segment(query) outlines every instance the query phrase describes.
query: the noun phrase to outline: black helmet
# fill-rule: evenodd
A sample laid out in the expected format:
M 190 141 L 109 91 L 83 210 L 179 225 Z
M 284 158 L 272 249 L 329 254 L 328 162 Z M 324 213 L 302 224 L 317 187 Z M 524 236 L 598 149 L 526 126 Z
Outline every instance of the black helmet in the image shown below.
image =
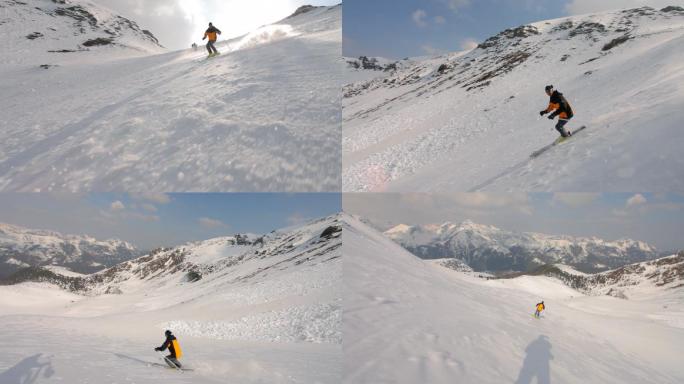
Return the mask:
M 553 85 L 548 85 L 545 87 L 545 91 L 547 91 L 547 92 L 553 89 Z
M 166 336 L 169 336 L 173 333 L 169 330 L 166 330 L 165 333 Z
M 209 26 L 213 26 L 212 22 L 209 22 Z

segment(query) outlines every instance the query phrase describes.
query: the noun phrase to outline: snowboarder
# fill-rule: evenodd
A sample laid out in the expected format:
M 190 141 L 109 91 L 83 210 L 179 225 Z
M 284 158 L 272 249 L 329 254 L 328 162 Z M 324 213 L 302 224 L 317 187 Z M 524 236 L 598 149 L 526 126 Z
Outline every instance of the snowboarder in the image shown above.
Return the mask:
M 196 43 L 193 42 L 191 46 L 193 49 L 194 50 L 196 51 L 198 47 Z
M 544 110 L 540 111 L 540 115 L 543 116 L 548 113 L 552 112 L 548 117 L 548 119 L 553 120 L 557 115 L 559 118 L 558 122 L 555 127 L 564 139 L 572 135 L 572 133 L 564 128 L 567 123 L 574 115 L 571 107 L 569 103 L 563 95 L 563 94 L 554 89 L 552 85 L 548 85 L 544 88 L 546 93 L 550 98 L 549 106 Z
M 534 317 L 539 318 L 541 313 L 545 308 L 544 302 L 542 300 L 541 302 L 536 304 L 536 309 Z
M 209 57 L 215 56 L 220 54 L 215 47 L 214 44 L 217 40 L 218 35 L 222 34 L 220 30 L 213 26 L 213 25 L 210 21 L 209 27 L 206 31 L 202 40 L 208 39 L 208 43 L 207 43 L 206 47 L 209 52 Z
M 166 330 L 165 333 L 166 338 L 163 344 L 159 347 L 155 348 L 155 351 L 165 351 L 168 347 L 169 355 L 165 356 L 165 360 L 168 365 L 173 368 L 181 369 L 181 363 L 177 360 L 182 357 L 182 353 L 177 339 L 170 330 Z

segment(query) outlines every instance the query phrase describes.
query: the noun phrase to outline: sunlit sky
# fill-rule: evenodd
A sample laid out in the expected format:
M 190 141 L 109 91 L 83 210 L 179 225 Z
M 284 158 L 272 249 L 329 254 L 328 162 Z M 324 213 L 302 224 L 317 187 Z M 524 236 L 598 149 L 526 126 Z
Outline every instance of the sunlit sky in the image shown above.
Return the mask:
M 141 28 L 150 30 L 165 48 L 174 50 L 187 48 L 194 42 L 202 44 L 201 39 L 210 21 L 223 32 L 220 39 L 228 39 L 248 33 L 262 26 L 276 22 L 290 15 L 301 5 L 332 5 L 339 4 L 342 0 L 91 0 L 108 8 L 119 14 L 136 22 Z
M 379 228 L 385 230 L 397 224 L 441 224 L 448 221 L 458 223 L 468 219 L 480 224 L 493 225 L 502 229 L 517 232 L 531 232 L 588 237 L 594 236 L 608 240 L 624 238 L 646 241 L 662 251 L 684 250 L 684 239 L 681 232 L 684 227 L 684 196 L 680 195 L 637 193 L 608 193 L 604 194 L 588 193 L 514 193 L 498 194 L 468 193 L 443 195 L 435 194 L 359 194 L 343 194 L 343 204 L 345 212 L 359 215 L 369 220 Z
M 310 220 L 341 212 L 341 195 L 333 193 L 312 193 L 292 194 L 250 193 L 206 194 L 202 193 L 137 195 L 102 193 L 84 195 L 72 194 L 61 195 L 0 193 L 0 222 L 16 225 L 31 229 L 42 229 L 56 231 L 63 234 L 88 235 L 102 240 L 116 238 L 127 241 L 143 249 L 150 249 L 162 246 L 175 246 L 191 241 L 202 240 L 239 233 L 265 234 L 273 230 L 304 223 Z

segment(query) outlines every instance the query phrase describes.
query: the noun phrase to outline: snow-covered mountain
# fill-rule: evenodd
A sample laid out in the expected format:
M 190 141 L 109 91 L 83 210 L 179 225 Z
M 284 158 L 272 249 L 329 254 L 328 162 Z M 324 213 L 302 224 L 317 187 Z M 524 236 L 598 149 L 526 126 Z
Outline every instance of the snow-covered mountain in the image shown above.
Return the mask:
M 553 277 L 558 279 L 570 287 L 578 290 L 588 295 L 607 295 L 627 299 L 633 294 L 642 295 L 650 293 L 654 290 L 679 289 L 684 287 L 684 251 L 674 255 L 660 258 L 645 262 L 631 264 L 609 271 L 593 274 L 586 274 L 575 270 L 571 267 L 563 265 L 546 265 L 524 275 L 540 275 Z
M 385 235 L 419 257 L 426 259 L 453 258 L 460 259 L 476 271 L 529 271 L 542 265 L 560 263 L 570 265 L 585 272 L 596 272 L 616 268 L 627 264 L 657 258 L 659 254 L 656 248 L 644 242 L 628 239 L 608 241 L 593 237 L 588 238 L 536 233 L 521 233 L 503 230 L 493 226 L 476 224 L 471 221 L 465 221 L 460 224 L 446 223 L 439 225 L 422 225 L 412 226 L 401 224 L 386 231 Z
M 6 277 L 19 270 L 26 267 L 49 266 L 61 266 L 80 273 L 92 273 L 133 258 L 139 256 L 142 252 L 127 242 L 115 239 L 107 240 L 100 240 L 84 235 L 65 235 L 52 231 L 27 229 L 18 226 L 0 223 L 0 278 Z
M 141 289 L 140 285 L 156 282 L 156 290 L 165 285 L 174 286 L 206 280 L 221 280 L 222 284 L 241 282 L 251 282 L 269 275 L 271 270 L 286 271 L 301 264 L 313 265 L 337 259 L 339 255 L 334 252 L 340 247 L 341 237 L 341 229 L 337 223 L 337 218 L 333 216 L 315 221 L 299 228 L 289 228 L 272 232 L 263 236 L 247 235 L 240 234 L 195 242 L 172 248 L 159 248 L 146 255 L 119 263 L 111 267 L 86 276 L 72 276 L 40 268 L 32 268 L 14 276 L 7 283 L 16 284 L 28 281 L 43 282 L 50 282 L 72 292 L 88 295 L 96 295 L 110 293 L 122 294 Z M 198 293 L 192 290 L 193 296 Z
M 139 383 L 153 383 L 161 381 L 215 384 L 227 381 L 245 383 L 339 383 L 341 374 L 341 336 L 342 296 L 341 224 L 338 215 L 334 215 L 259 236 L 228 236 L 190 243 L 175 248 L 158 250 L 91 275 L 75 276 L 38 268 L 26 269 L 12 277 L 11 285 L 0 286 L 0 316 L 9 348 L 0 347 L 0 372 L 35 352 L 35 339 L 40 338 L 42 355 L 40 361 L 50 363 L 64 382 L 109 382 L 110 378 Z M 184 355 L 180 362 L 195 371 L 182 374 L 159 365 L 159 356 L 151 349 L 162 342 L 164 329 L 171 329 L 180 341 Z M 66 331 L 71 337 L 70 343 L 64 343 L 62 336 Z M 107 348 L 101 348 L 103 339 L 107 339 Z
M 346 215 L 343 219 L 344 297 L 343 332 L 345 352 L 344 383 L 534 383 L 675 383 L 684 381 L 684 368 L 680 362 L 684 347 L 684 288 L 636 286 L 628 294 L 630 301 L 608 296 L 585 295 L 550 276 L 522 276 L 512 279 L 483 279 L 436 265 L 413 255 L 378 231 Z M 541 300 L 545 301 L 546 309 L 539 320 L 533 317 L 534 305 Z
M 341 6 L 307 8 L 292 16 L 239 37 L 218 41 L 216 47 L 223 55 L 207 60 L 205 47 L 162 53 L 148 34 L 88 0 L 72 0 L 64 4 L 43 0 L 14 1 L 0 10 L 3 54 L 0 58 L 0 132 L 0 191 L 127 191 L 131 192 L 200 191 L 339 191 L 341 187 L 340 108 L 343 63 L 340 59 L 341 39 Z M 112 44 L 85 47 L 85 41 L 111 38 Z M 78 46 L 89 51 L 54 53 L 47 50 L 79 50 Z M 28 39 L 35 31 L 43 35 Z
M 2 16 L 0 23 L 0 33 L 3 37 L 3 54 L 0 58 L 0 66 L 48 65 L 63 61 L 72 62 L 91 59 L 96 56 L 114 57 L 123 55 L 138 56 L 165 51 L 151 31 L 141 29 L 135 22 L 115 14 L 110 10 L 87 0 L 0 0 Z
M 684 97 L 684 8 L 672 6 L 658 10 L 646 7 L 547 20 L 506 30 L 484 41 L 476 49 L 416 61 L 413 65 L 364 81 L 347 84 L 344 88 L 343 111 L 343 190 L 348 191 L 547 190 L 595 191 L 652 190 L 665 191 L 682 189 L 684 162 L 678 152 L 684 144 L 677 115 Z M 529 157 L 534 151 L 552 142 L 558 135 L 551 122 L 537 113 L 549 104 L 543 88 L 550 84 L 565 94 L 576 114 L 567 127 L 573 129 L 585 124 L 588 128 L 575 137 L 535 158 Z

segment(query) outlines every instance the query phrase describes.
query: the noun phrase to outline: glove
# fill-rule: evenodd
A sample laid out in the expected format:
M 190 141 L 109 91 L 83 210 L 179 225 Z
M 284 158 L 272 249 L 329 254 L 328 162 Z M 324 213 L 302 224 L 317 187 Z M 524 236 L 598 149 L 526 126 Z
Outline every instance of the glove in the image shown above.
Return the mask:
M 539 112 L 540 116 L 544 116 L 547 112 L 546 110 L 543 110 Z
M 555 117 L 556 116 L 550 115 L 549 114 L 548 119 L 553 120 Z
M 155 347 L 154 350 L 156 351 L 160 351 L 162 350 L 158 347 Z

